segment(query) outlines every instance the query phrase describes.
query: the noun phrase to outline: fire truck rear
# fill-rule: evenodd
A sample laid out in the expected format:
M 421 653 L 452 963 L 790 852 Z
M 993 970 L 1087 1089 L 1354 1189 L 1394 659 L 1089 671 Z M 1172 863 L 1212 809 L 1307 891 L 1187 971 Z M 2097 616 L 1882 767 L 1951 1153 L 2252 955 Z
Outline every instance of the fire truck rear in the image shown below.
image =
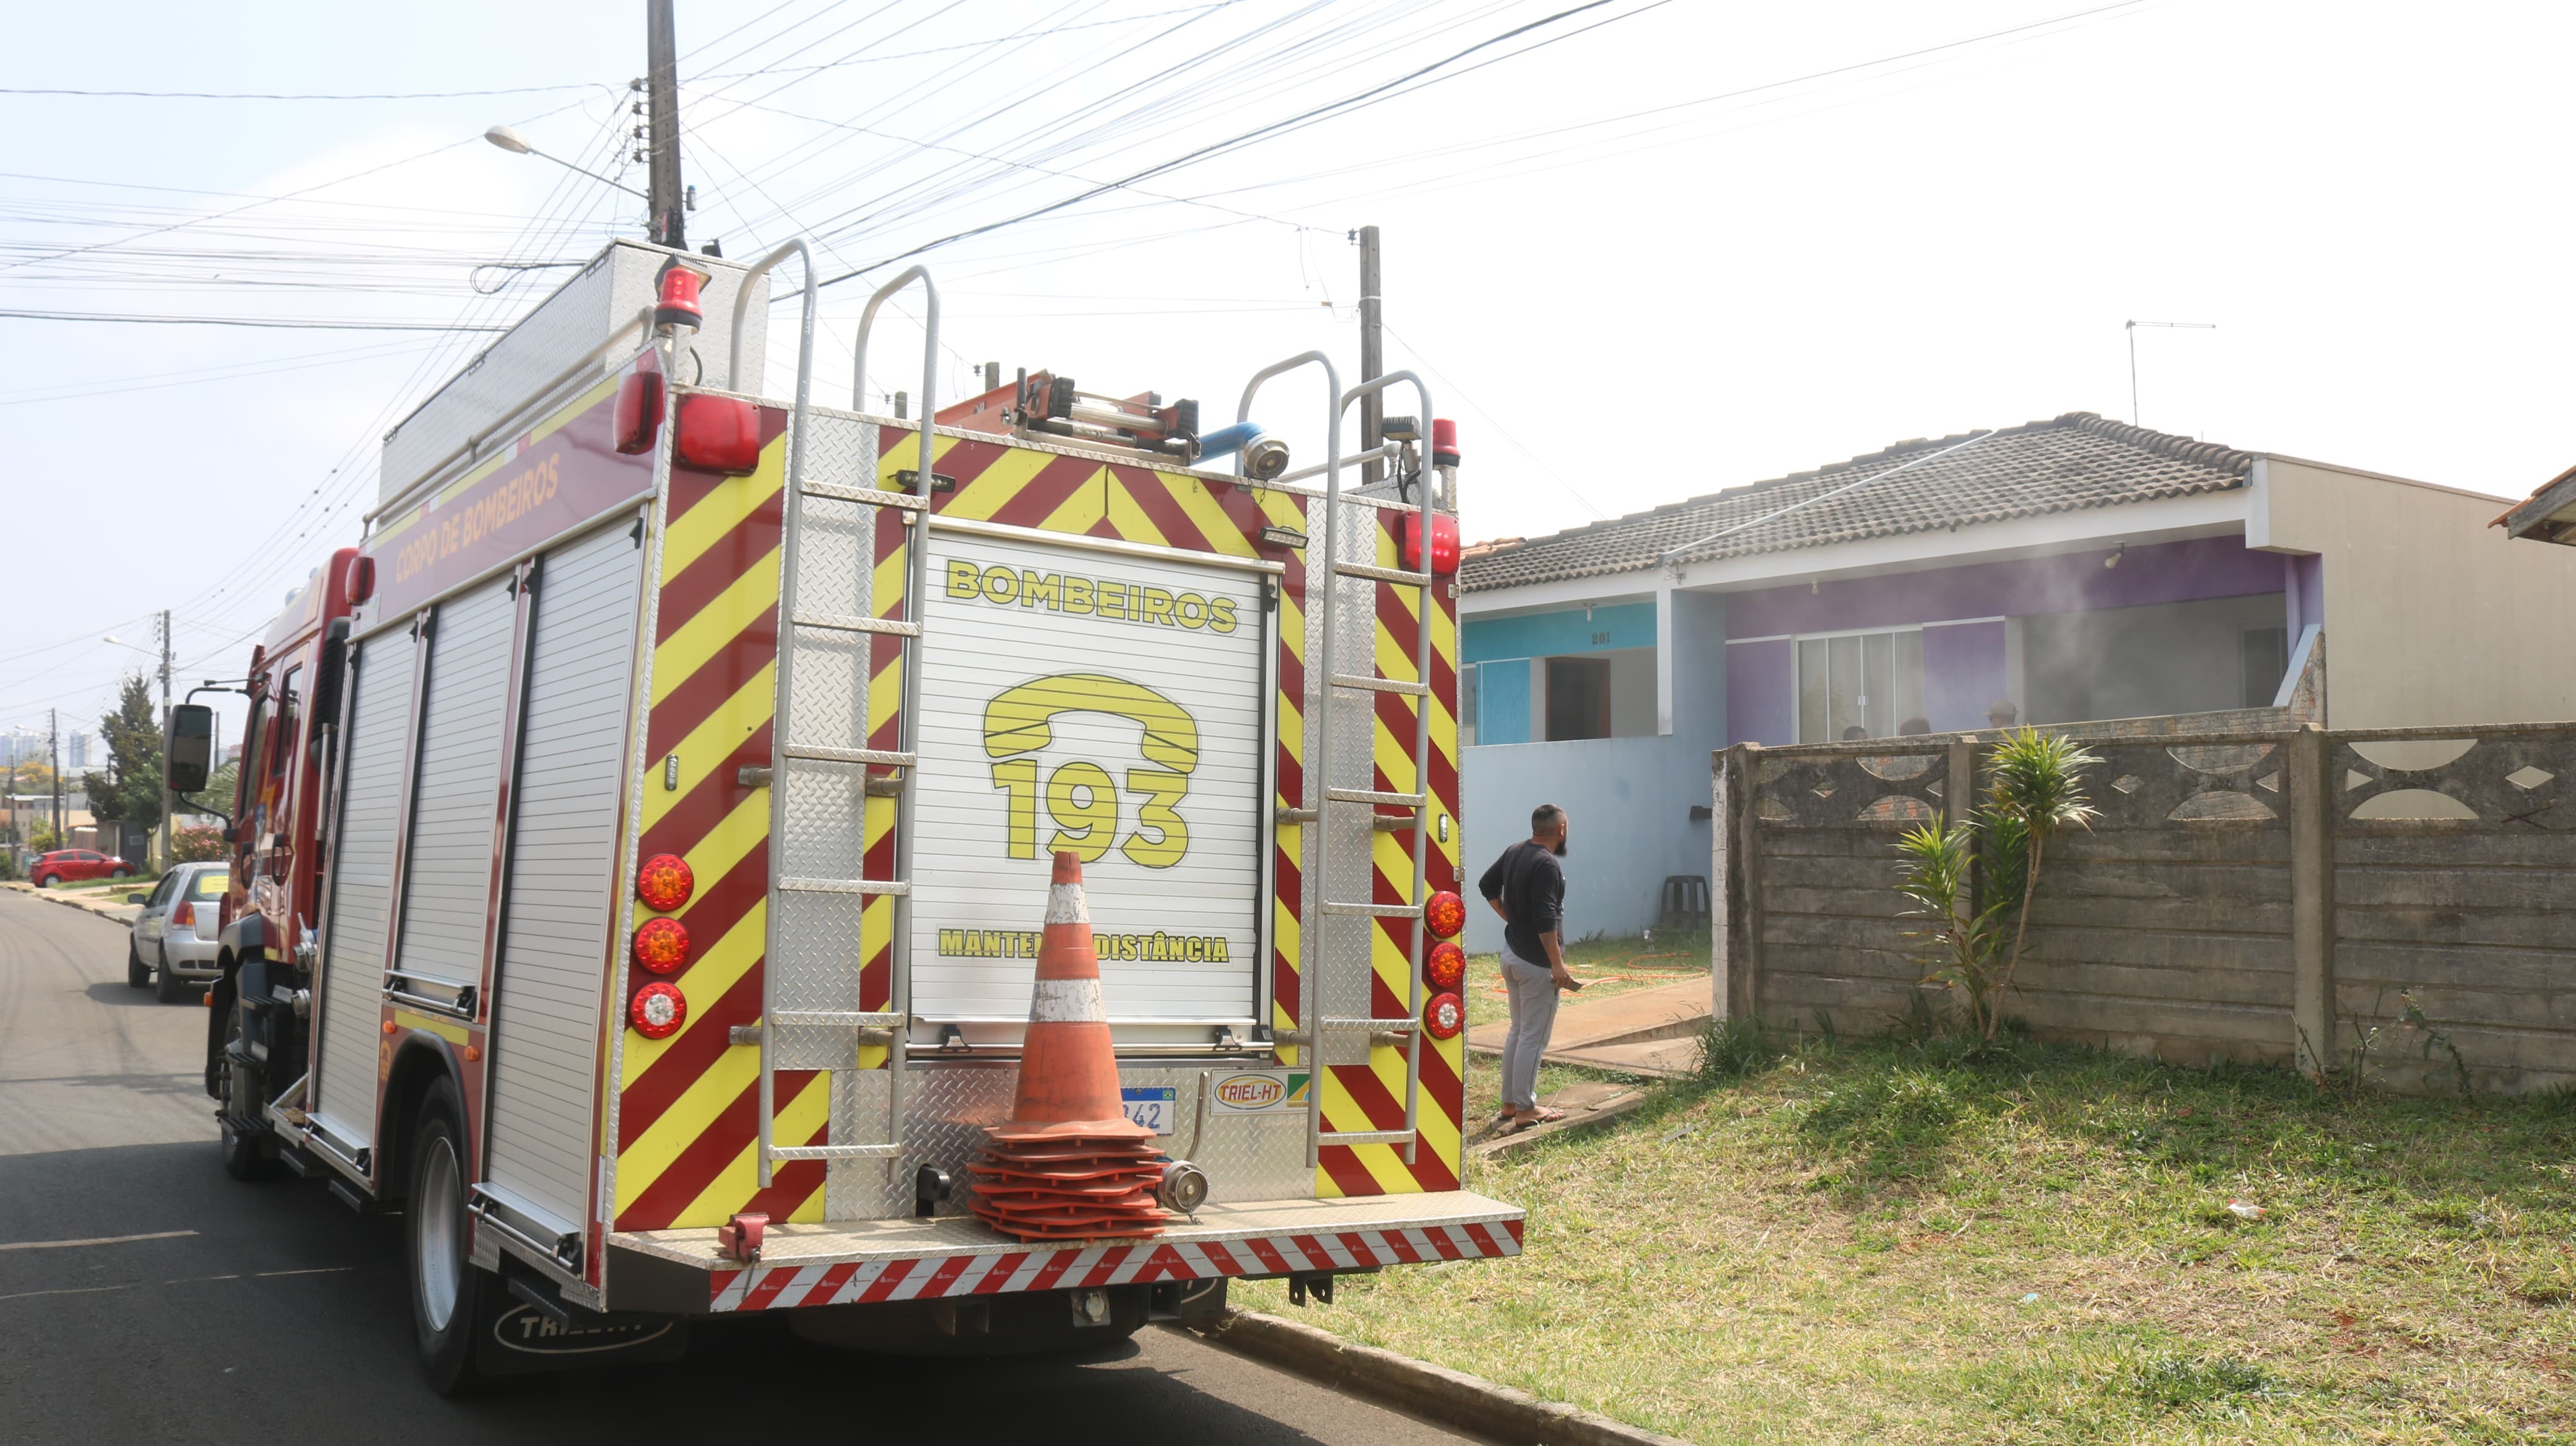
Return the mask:
M 811 258 L 794 242 L 751 266 L 619 241 L 393 432 L 366 541 L 320 567 L 253 657 L 233 874 L 206 1056 L 230 1173 L 316 1176 L 351 1207 L 404 1214 L 415 1333 L 432 1383 L 679 1352 L 693 1322 L 782 1310 L 811 1338 L 901 1350 L 1075 1345 L 1221 1307 L 1228 1279 L 1286 1277 L 1300 1302 L 1350 1271 L 1519 1251 L 1521 1211 L 1462 1190 L 1456 707 L 1454 441 L 1409 373 L 1346 390 L 1321 352 L 1256 374 L 1232 426 L 1203 432 L 1193 403 L 1097 396 L 1040 372 L 936 411 L 937 291 L 917 267 L 874 296 L 858 327 L 858 378 L 881 303 L 917 285 L 928 323 L 918 422 L 813 401 L 814 288 L 804 272 L 794 376 L 780 401 L 760 385 L 773 266 Z M 1164 1155 L 1161 1228 L 1104 1239 L 1015 1239 L 973 1217 L 969 1163 L 1014 1102 L 1053 854 L 1080 860 L 1122 1105 Z M 1325 373 L 1327 457 L 1302 469 L 1250 419 L 1271 376 L 1306 367 Z M 1420 404 L 1367 453 L 1342 451 L 1346 410 L 1393 384 Z M 203 714 L 173 722 L 173 784 L 204 766 Z M 1345 474 L 1372 459 L 1392 480 L 1348 489 Z

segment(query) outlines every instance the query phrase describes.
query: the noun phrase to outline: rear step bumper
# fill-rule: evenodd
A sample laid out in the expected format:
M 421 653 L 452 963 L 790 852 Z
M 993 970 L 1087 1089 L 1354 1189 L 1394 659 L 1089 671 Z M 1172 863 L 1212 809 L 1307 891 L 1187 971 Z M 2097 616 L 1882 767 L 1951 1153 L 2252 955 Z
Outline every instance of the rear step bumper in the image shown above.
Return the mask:
M 609 1239 L 608 1295 L 614 1309 L 697 1314 L 933 1299 L 1208 1278 L 1261 1278 L 1375 1269 L 1381 1266 L 1518 1255 L 1525 1211 L 1472 1193 L 1460 1191 L 1335 1199 L 1307 1199 L 1211 1205 L 1152 1238 L 1090 1243 L 1022 1243 L 996 1235 L 967 1216 L 770 1226 L 760 1259 L 748 1268 L 718 1253 L 714 1228 L 615 1233 Z

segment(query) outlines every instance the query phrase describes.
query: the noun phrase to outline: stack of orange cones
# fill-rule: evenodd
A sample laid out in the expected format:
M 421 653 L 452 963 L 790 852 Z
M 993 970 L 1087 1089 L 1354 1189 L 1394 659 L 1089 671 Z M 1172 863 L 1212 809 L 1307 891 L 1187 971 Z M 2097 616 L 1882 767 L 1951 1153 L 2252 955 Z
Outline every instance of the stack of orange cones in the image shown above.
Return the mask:
M 1164 1161 L 1150 1130 L 1124 1117 L 1112 1038 L 1104 1005 L 1078 855 L 1062 850 L 1056 855 L 1015 1102 L 1010 1122 L 987 1128 L 987 1149 L 969 1169 L 974 1179 L 970 1210 L 991 1229 L 1026 1240 L 1127 1238 L 1157 1233 L 1170 1217 L 1155 1201 Z

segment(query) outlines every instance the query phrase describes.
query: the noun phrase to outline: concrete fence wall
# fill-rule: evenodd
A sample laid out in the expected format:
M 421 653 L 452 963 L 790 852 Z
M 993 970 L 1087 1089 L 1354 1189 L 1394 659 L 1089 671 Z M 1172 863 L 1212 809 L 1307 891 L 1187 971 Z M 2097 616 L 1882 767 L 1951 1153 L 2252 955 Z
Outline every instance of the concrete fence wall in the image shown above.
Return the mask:
M 2355 1042 L 2377 1029 L 2374 1072 L 2397 1088 L 2444 1088 L 2453 1073 L 2448 1054 L 2422 1059 L 2423 1036 L 2401 1024 L 2407 996 L 2462 1053 L 2478 1088 L 2514 1092 L 2576 1080 L 2576 725 L 2322 732 L 2312 727 L 2165 737 L 2079 737 L 2103 762 L 2085 771 L 2086 792 L 2102 814 L 2091 829 L 2062 835 L 2047 856 L 2018 987 L 2006 1007 L 2041 1035 L 2203 1065 L 2221 1058 L 2302 1068 L 2349 1064 Z M 1723 878 L 1712 944 L 1717 1011 L 1850 1033 L 1881 1032 L 1915 1011 L 1927 948 L 1896 889 L 1898 834 L 1951 809 L 1952 780 L 1971 778 L 1992 735 L 1770 748 L 1742 745 L 1715 754 L 1712 879 Z

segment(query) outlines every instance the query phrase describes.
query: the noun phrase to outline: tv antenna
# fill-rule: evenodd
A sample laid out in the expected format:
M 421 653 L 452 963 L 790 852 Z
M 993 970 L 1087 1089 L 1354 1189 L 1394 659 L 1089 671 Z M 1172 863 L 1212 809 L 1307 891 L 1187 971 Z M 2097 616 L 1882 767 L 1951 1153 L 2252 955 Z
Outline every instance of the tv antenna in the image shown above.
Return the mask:
M 2164 321 L 2147 321 L 2131 319 L 2125 323 L 2127 337 L 2132 400 L 2132 426 L 2143 426 L 2139 416 L 2137 358 L 2135 347 L 2135 330 L 2141 327 L 2169 329 L 2217 329 L 2217 324 Z

